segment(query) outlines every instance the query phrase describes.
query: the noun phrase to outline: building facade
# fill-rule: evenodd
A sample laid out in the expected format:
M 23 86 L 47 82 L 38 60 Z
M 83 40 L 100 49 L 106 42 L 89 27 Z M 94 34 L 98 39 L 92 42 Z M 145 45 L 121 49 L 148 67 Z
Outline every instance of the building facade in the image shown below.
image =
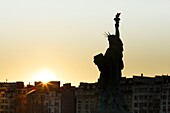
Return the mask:
M 133 76 L 132 94 L 132 107 L 131 112 L 134 113 L 169 113 L 170 111 L 170 91 L 170 76 L 165 75 L 161 76 L 149 77 L 144 77 L 143 74 L 140 76 Z
M 80 83 L 80 84 L 75 93 L 76 99 L 76 113 L 95 113 L 96 109 L 97 111 L 98 102 L 98 98 L 99 96 L 97 87 L 97 83 Z
M 73 86 L 71 86 L 71 83 L 66 83 L 68 84 L 64 84 L 62 88 L 61 86 L 61 113 L 75 113 L 76 109 L 76 103 L 75 92 L 76 88 Z
M 12 83 L 2 82 L 0 84 L 0 113 L 95 113 L 98 107 L 99 97 L 98 83 L 83 83 L 82 81 L 78 87 L 71 86 L 71 83 L 65 84 L 61 87 L 59 81 L 52 81 L 44 85 L 42 82 L 37 82 L 33 85 L 29 85 L 25 88 L 23 82 L 16 82 Z M 121 79 L 121 90 L 127 110 L 131 113 L 170 113 L 170 76 L 166 75 L 151 77 L 147 77 L 142 74 L 139 76 L 133 76 L 133 78 L 129 78 L 123 77 Z
M 61 94 L 60 87 L 60 83 L 61 82 L 53 81 L 46 84 L 41 83 L 43 82 L 35 82 L 35 85 L 32 87 L 28 88 L 28 92 L 31 92 L 27 94 L 27 113 L 61 113 Z
M 24 84 L 23 82 L 19 82 L 11 83 L 3 82 L 1 83 L 0 84 L 0 113 L 16 113 L 24 111 L 26 108 L 26 98 L 23 96 L 21 95 L 27 92 L 26 91 L 24 88 Z

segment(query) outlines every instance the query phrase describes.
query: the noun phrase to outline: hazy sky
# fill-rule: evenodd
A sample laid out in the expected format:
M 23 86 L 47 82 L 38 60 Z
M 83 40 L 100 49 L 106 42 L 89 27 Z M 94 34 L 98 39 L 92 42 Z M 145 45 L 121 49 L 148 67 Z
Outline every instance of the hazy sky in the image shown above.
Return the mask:
M 121 19 L 120 26 L 121 38 L 124 43 L 124 58 L 125 67 L 123 71 L 123 76 L 139 75 L 141 73 L 150 76 L 166 74 L 170 74 L 170 10 L 170 0 L 91 0 L 0 0 L 0 81 L 4 81 L 8 78 L 8 81 L 23 81 L 27 83 L 35 81 L 35 77 L 36 73 L 47 70 L 57 75 L 55 80 L 59 80 L 63 83 L 71 82 L 74 85 L 78 85 L 80 81 L 85 82 L 96 82 L 99 76 L 99 72 L 96 65 L 93 62 L 93 56 L 99 53 L 105 53 L 108 46 L 107 38 L 102 34 L 109 31 L 109 32 L 114 33 L 114 23 L 113 18 L 117 12 L 121 12 Z

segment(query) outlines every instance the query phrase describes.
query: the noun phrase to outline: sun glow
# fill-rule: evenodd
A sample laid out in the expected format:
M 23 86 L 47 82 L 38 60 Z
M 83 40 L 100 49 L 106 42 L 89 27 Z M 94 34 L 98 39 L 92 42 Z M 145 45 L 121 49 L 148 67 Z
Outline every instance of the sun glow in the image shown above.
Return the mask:
M 56 81 L 56 75 L 53 73 L 47 70 L 42 70 L 44 71 L 40 71 L 36 74 L 35 75 L 35 79 L 36 81 L 40 81 L 44 83 L 45 84 L 49 82 L 50 81 Z

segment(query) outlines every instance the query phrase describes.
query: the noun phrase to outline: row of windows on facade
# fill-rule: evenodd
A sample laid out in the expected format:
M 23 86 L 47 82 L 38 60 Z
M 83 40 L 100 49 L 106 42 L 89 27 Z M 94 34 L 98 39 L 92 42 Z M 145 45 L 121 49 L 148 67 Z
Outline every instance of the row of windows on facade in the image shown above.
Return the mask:
M 93 91 L 83 92 L 76 92 L 76 95 L 95 95 L 94 89 Z
M 90 100 L 86 100 L 84 101 L 83 99 L 83 101 L 79 99 L 78 102 L 79 103 L 85 102 L 86 103 L 94 103 L 94 99 Z
M 140 96 L 135 95 L 134 98 L 134 100 L 139 100 L 137 99 L 142 100 L 152 99 L 153 97 L 153 95 L 138 95 Z
M 51 91 L 49 92 L 45 92 L 42 94 L 41 95 L 42 99 L 44 97 L 60 97 L 61 95 L 62 94 L 57 92 Z M 35 96 L 39 96 L 41 94 L 37 92 L 34 92 L 30 95 Z
M 140 103 L 134 103 L 134 107 L 140 108 L 143 107 L 147 107 L 148 104 L 149 107 L 153 107 L 153 103 L 150 103 L 142 102 Z
M 59 106 L 59 100 L 47 100 L 43 101 L 37 100 L 35 100 L 30 103 L 35 104 L 44 104 L 44 102 L 46 106 Z
M 0 104 L 5 103 L 14 103 L 14 100 L 6 99 L 0 99 Z
M 30 96 L 26 98 L 29 99 L 27 100 L 34 101 L 36 99 L 38 99 L 42 101 L 50 98 L 53 98 L 53 100 L 58 100 L 62 97 L 56 97 L 44 96 L 39 96 L 41 97 L 37 96 Z
M 95 111 L 95 109 L 93 108 L 88 109 L 90 110 L 85 109 L 84 112 L 85 113 L 94 113 Z M 82 113 L 82 109 L 81 111 L 79 108 L 77 113 Z
M 8 93 L 10 94 L 4 93 L 0 94 L 1 99 L 2 98 L 4 97 L 11 98 L 15 96 L 15 94 L 13 93 Z
M 153 110 L 134 110 L 134 113 L 153 113 Z M 159 113 L 159 110 L 156 112 L 156 109 L 155 112 L 156 113 Z
M 44 111 L 45 111 L 45 113 L 60 113 L 59 109 L 51 109 L 49 108 L 49 109 L 43 111 L 43 113 L 44 113 Z M 41 109 L 40 110 L 36 110 L 37 112 L 34 113 L 37 113 L 38 112 L 38 113 L 41 113 L 42 110 Z M 3 113 L 5 113 L 4 111 Z M 9 113 L 8 111 L 7 113 Z M 30 111 L 31 111 L 31 110 Z M 39 112 L 38 111 L 39 111 Z M 1 113 L 1 112 L 0 112 Z
M 14 111 L 0 111 L 0 113 L 14 113 Z
M 152 113 L 154 111 L 152 110 L 134 110 L 134 113 Z M 168 110 L 164 108 L 164 109 L 161 110 L 163 111 L 157 110 L 155 110 L 154 109 L 155 113 L 161 113 L 159 112 L 164 113 L 169 113 L 170 112 L 170 108 L 168 108 Z
M 92 85 L 83 86 L 85 85 L 80 85 L 80 88 L 85 89 L 96 89 L 96 86 L 94 85 L 90 86 Z M 81 84 L 81 83 L 80 82 L 80 84 Z
M 150 99 L 148 100 L 155 98 L 156 99 L 157 97 L 157 100 L 160 96 L 160 99 L 165 100 L 170 100 L 170 95 L 153 95 L 155 96 L 151 95 L 137 95 L 139 96 L 135 95 L 134 98 L 134 100 L 146 100 Z
M 80 104 L 78 104 L 78 109 L 82 109 L 81 108 L 85 109 L 89 109 L 94 108 L 94 104 L 89 104 L 91 105 L 87 104 L 85 104 L 82 108 L 82 105 Z
M 135 88 L 134 92 L 136 93 L 140 92 L 138 93 L 143 92 L 160 92 L 161 90 L 161 88 Z M 136 87 L 137 87 L 137 86 L 136 85 Z
M 160 105 L 160 102 L 156 102 L 154 103 L 134 103 L 134 109 L 148 109 L 146 110 L 145 111 L 149 110 L 148 111 L 150 110 L 151 111 L 153 112 L 154 109 L 155 111 L 157 105 L 159 109 Z M 162 112 L 166 112 L 167 109 L 169 113 L 170 111 L 170 106 L 167 106 L 165 102 L 161 103 L 163 104 L 162 107 Z M 137 113 L 144 112 L 139 110 L 134 110 L 134 113 Z M 151 113 L 151 112 L 147 112 L 150 113 Z M 148 106 L 147 107 L 147 105 L 148 105 Z
M 14 106 L 13 105 L 7 106 L 9 105 L 2 105 L 1 104 L 0 109 L 14 109 Z

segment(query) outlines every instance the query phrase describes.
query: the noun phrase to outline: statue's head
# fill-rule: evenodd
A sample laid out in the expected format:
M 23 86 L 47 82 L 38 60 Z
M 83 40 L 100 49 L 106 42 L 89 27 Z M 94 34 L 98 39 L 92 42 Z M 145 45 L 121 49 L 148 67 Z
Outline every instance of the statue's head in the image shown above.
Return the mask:
M 119 37 L 116 37 L 118 36 L 111 34 L 113 35 L 108 35 L 109 46 L 111 47 L 114 46 L 122 46 L 123 44 Z
M 104 32 L 104 34 L 108 39 L 109 43 L 109 47 L 112 47 L 117 46 L 122 47 L 123 45 L 123 44 L 120 38 L 117 36 L 113 34 L 112 35 L 109 31 L 108 33 Z
M 110 46 L 115 45 L 117 43 L 117 39 L 116 35 L 108 35 L 108 39 L 109 43 Z

